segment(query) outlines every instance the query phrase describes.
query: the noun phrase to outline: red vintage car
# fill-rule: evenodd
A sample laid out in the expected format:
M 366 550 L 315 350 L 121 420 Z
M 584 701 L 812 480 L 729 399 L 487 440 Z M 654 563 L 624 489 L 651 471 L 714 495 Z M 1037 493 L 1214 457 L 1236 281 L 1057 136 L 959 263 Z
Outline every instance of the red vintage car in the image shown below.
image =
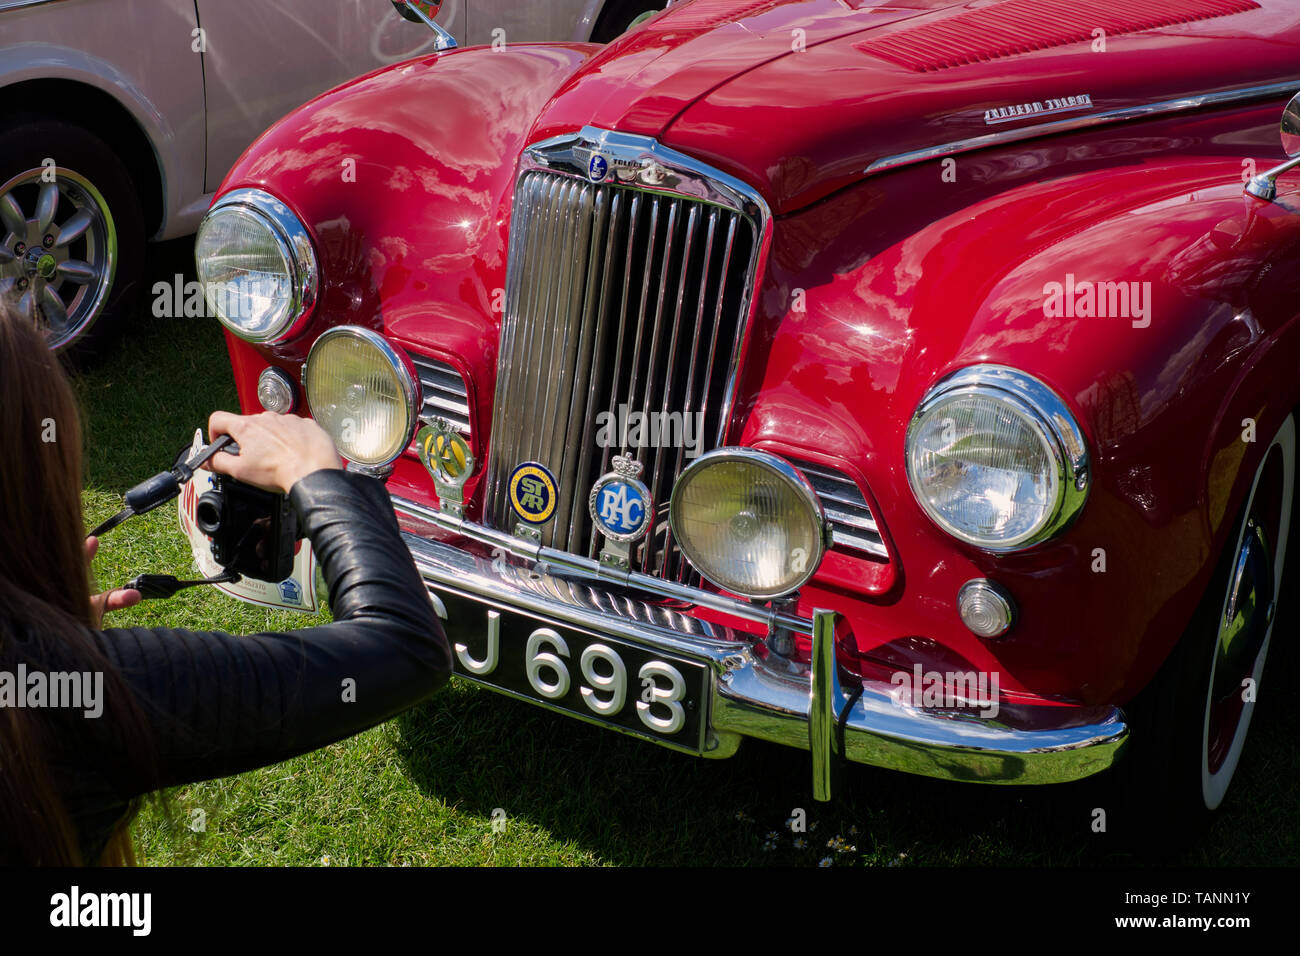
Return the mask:
M 224 323 L 243 409 L 311 414 L 331 432 L 351 466 L 382 476 L 466 677 L 512 696 L 693 754 L 727 758 L 747 736 L 810 750 L 814 796 L 826 800 L 843 759 L 972 783 L 1053 783 L 1107 771 L 1152 819 L 1181 827 L 1219 806 L 1240 759 L 1269 643 L 1294 501 L 1300 354 L 1300 178 L 1282 160 L 1300 148 L 1300 6 L 1285 0 L 894 0 L 696 0 L 675 5 L 608 47 L 568 43 L 457 50 L 404 62 L 337 88 L 280 121 L 234 165 L 196 243 L 201 281 Z

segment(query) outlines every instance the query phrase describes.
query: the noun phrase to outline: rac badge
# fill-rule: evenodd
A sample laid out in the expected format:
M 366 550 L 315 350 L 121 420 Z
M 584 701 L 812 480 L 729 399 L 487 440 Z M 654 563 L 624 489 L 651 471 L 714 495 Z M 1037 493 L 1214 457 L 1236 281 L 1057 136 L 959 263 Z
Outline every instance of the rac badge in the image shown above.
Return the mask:
M 546 467 L 536 462 L 526 462 L 517 466 L 511 474 L 508 485 L 510 502 L 514 510 L 526 523 L 537 525 L 543 524 L 551 518 L 556 508 L 558 497 L 557 485 L 554 477 Z
M 474 470 L 475 460 L 465 439 L 457 433 L 448 422 L 439 418 L 423 426 L 417 434 L 416 444 L 419 457 L 433 478 L 442 511 L 454 517 L 460 517 L 463 512 L 463 487 Z
M 629 567 L 631 543 L 642 537 L 650 526 L 653 511 L 648 488 L 639 479 L 643 466 L 632 457 L 619 455 L 612 459 L 613 471 L 599 478 L 593 487 L 589 497 L 589 509 L 596 527 L 605 535 L 607 546 L 601 553 L 601 562 L 623 568 Z

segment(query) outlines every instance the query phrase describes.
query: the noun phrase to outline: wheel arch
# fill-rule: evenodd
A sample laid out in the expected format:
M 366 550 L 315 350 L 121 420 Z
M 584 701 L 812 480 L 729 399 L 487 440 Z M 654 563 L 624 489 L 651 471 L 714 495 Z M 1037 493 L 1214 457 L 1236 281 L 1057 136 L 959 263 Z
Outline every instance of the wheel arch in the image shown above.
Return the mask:
M 1253 477 L 1269 447 L 1270 442 L 1288 415 L 1300 414 L 1300 389 L 1285 376 L 1288 370 L 1293 373 L 1300 353 L 1300 322 L 1300 317 L 1289 326 L 1286 342 L 1267 349 L 1266 353 L 1243 365 L 1233 388 L 1224 399 L 1204 450 L 1204 486 L 1206 517 L 1213 542 L 1221 545 L 1249 491 Z M 1233 471 L 1230 486 L 1216 487 L 1216 476 L 1232 465 Z
M 100 87 L 78 80 L 54 77 L 19 80 L 3 86 L 5 97 L 0 102 L 0 123 L 24 118 L 60 120 L 85 128 L 101 139 L 119 155 L 135 183 L 144 215 L 147 235 L 156 235 L 162 228 L 166 213 L 166 178 L 163 163 L 154 143 L 135 113 L 121 101 Z M 30 103 L 42 104 L 39 110 L 31 109 Z

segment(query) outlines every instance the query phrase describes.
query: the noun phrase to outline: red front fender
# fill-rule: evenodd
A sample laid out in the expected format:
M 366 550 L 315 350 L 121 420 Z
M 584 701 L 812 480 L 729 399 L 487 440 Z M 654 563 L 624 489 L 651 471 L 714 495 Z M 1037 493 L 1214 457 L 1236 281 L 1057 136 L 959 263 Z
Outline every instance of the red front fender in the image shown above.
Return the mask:
M 307 226 L 317 251 L 322 286 L 313 319 L 301 336 L 271 347 L 254 347 L 230 337 L 232 358 L 244 409 L 256 409 L 256 375 L 270 362 L 294 372 L 311 344 L 324 328 L 349 323 L 384 331 L 393 339 L 445 359 L 460 369 L 475 396 L 470 408 L 490 410 L 505 276 L 508 220 L 515 162 L 534 119 L 563 80 L 599 48 L 583 44 L 471 49 L 419 58 L 370 74 L 325 94 L 280 121 L 252 145 L 227 176 L 219 193 L 246 187 L 260 188 L 283 200 Z
M 959 665 L 1002 672 L 1005 686 L 1087 702 L 1125 701 L 1145 685 L 1186 628 L 1267 440 L 1300 399 L 1300 324 L 1297 320 L 1300 218 L 1293 199 L 1270 205 L 1243 197 L 1240 158 L 1173 159 L 1097 170 L 996 189 L 930 222 L 916 213 L 914 200 L 937 188 L 938 164 L 847 192 L 779 223 L 742 400 L 743 444 L 765 443 L 863 474 L 895 546 L 902 586 L 861 603 L 856 633 L 879 635 L 863 651 L 890 667 Z M 1094 463 L 1091 496 L 1077 523 L 1055 541 L 1021 554 L 996 556 L 961 544 L 930 522 L 911 494 L 904 468 L 905 427 L 924 393 L 948 371 L 977 363 L 1007 364 L 1040 378 L 1067 402 L 1086 433 Z M 1069 274 L 1080 280 L 1138 283 L 1150 296 L 1150 314 L 1119 317 L 1051 315 L 1044 290 Z M 1012 592 L 1022 615 L 1005 639 L 982 642 L 961 625 L 954 602 L 963 582 L 991 577 Z M 869 251 L 874 237 L 896 231 L 910 215 L 924 226 Z M 1258 444 L 1241 441 L 1243 417 L 1258 419 Z

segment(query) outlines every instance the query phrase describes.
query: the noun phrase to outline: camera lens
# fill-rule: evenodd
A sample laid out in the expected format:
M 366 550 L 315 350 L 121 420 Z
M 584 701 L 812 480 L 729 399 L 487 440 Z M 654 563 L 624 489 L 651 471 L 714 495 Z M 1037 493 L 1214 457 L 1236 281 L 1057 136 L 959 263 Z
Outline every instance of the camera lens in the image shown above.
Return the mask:
M 209 536 L 214 536 L 220 531 L 224 506 L 224 497 L 220 492 L 210 491 L 200 496 L 196 504 L 195 521 L 198 528 L 205 534 Z

